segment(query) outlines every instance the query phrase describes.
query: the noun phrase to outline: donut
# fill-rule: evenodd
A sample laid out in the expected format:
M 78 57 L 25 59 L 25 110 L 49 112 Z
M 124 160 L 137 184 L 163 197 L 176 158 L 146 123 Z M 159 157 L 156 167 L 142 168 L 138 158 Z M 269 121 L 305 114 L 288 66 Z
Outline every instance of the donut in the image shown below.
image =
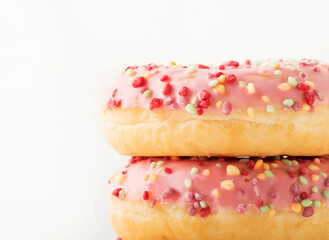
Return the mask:
M 105 101 L 102 113 L 102 120 L 106 138 L 116 151 L 124 155 L 131 156 L 272 156 L 280 155 L 302 156 L 317 156 L 329 154 L 329 100 L 327 96 L 329 89 L 329 65 L 315 60 L 303 59 L 299 61 L 291 60 L 276 60 L 271 59 L 261 62 L 252 63 L 248 62 L 241 64 L 236 61 L 228 61 L 219 66 L 206 66 L 202 64 L 183 66 L 172 63 L 167 66 L 152 64 L 144 66 L 129 66 L 110 89 Z
M 124 240 L 145 240 L 152 239 L 189 240 L 212 239 L 231 240 L 249 240 L 260 239 L 264 240 L 281 239 L 291 240 L 300 239 L 329 239 L 329 207 L 329 164 L 328 157 L 277 157 L 255 158 L 226 158 L 212 157 L 203 162 L 193 161 L 188 157 L 175 161 L 168 161 L 166 157 L 134 157 L 125 168 L 115 174 L 109 181 L 110 185 L 111 219 L 114 230 Z

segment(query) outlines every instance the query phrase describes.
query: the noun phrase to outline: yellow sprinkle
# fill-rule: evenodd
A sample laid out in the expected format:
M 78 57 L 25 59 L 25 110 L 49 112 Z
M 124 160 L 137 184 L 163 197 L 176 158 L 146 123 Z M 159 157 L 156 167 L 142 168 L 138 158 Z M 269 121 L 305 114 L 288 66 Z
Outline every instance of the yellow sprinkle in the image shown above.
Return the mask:
M 272 218 L 275 214 L 275 210 L 273 209 L 269 209 L 269 214 Z
M 227 75 L 222 74 L 224 75 L 219 76 L 218 79 L 219 83 L 225 83 L 227 77 L 225 76 Z
M 221 183 L 221 187 L 227 190 L 231 190 L 234 186 L 233 182 L 230 180 L 226 180 Z
M 280 64 L 276 64 L 272 67 L 275 69 L 279 69 L 280 68 Z
M 123 183 L 126 179 L 127 177 L 125 175 L 121 174 L 118 178 L 117 183 L 119 184 Z
M 311 179 L 314 183 L 315 182 L 319 181 L 320 177 L 318 176 L 320 175 L 314 174 L 311 175 Z
M 221 94 L 223 94 L 225 91 L 225 86 L 221 84 L 219 84 L 215 86 L 216 91 Z
M 145 73 L 143 77 L 147 79 L 151 77 L 153 75 L 150 73 L 146 73 L 146 75 Z
M 327 204 L 325 202 L 321 202 L 321 207 L 323 208 L 327 208 Z
M 222 105 L 222 101 L 218 101 L 216 104 L 216 107 L 219 109 L 221 109 Z
M 271 164 L 273 168 L 276 168 L 280 165 L 276 163 L 275 163 L 271 163 Z
M 263 97 L 262 95 L 262 101 L 266 103 L 270 102 L 269 101 L 269 97 L 264 95 Z
M 288 83 L 281 83 L 278 87 L 279 89 L 283 91 L 287 91 L 291 89 L 293 87 Z
M 180 160 L 180 157 L 176 156 L 171 156 L 171 158 L 170 156 L 171 160 L 175 160 L 176 161 Z
M 308 170 L 309 169 L 313 171 L 315 171 L 319 170 L 319 167 L 313 164 L 311 164 L 308 166 Z
M 170 67 L 175 66 L 176 66 L 176 63 L 172 61 L 172 62 L 169 63 L 169 65 Z
M 232 165 L 228 165 L 226 169 L 227 175 L 231 176 L 235 176 L 240 175 L 240 171 L 239 168 L 235 167 L 237 166 Z
M 304 103 L 302 106 L 302 110 L 307 112 L 310 111 L 310 106 L 309 105 Z
M 252 107 L 248 107 L 250 108 L 247 108 L 247 112 L 249 117 L 254 118 L 255 117 L 255 113 L 253 108 Z
M 263 163 L 263 166 L 264 170 L 269 170 L 270 168 L 269 164 L 265 163 Z
M 150 175 L 149 179 L 150 177 L 150 181 L 154 181 L 152 182 L 156 181 L 159 176 L 155 174 L 151 174 L 153 175 Z
M 322 161 L 318 158 L 314 158 L 314 162 L 316 163 L 320 163 Z
M 157 172 L 157 173 L 161 173 L 164 169 L 164 167 L 162 167 L 158 169 Z
M 257 160 L 254 166 L 254 170 L 260 169 L 263 165 L 263 161 L 264 160 L 261 159 Z
M 220 195 L 220 193 L 218 189 L 214 189 L 212 192 L 212 195 L 216 197 L 217 199 Z
M 210 170 L 209 169 L 205 169 L 203 172 L 204 177 L 205 176 L 209 176 L 210 174 Z
M 147 181 L 149 177 L 149 175 L 144 175 L 144 180 Z
M 309 81 L 304 81 L 306 82 L 304 83 L 312 88 L 315 86 L 313 82 Z
M 246 87 L 248 94 L 254 94 L 256 91 L 253 83 L 248 83 L 248 85 Z
M 263 69 L 259 69 L 257 73 L 261 75 L 262 74 L 266 71 Z
M 257 175 L 257 178 L 261 180 L 264 180 L 266 177 L 267 176 L 263 173 L 261 173 Z
M 302 205 L 299 203 L 291 203 L 290 206 L 291 210 L 297 213 L 301 212 L 302 208 Z

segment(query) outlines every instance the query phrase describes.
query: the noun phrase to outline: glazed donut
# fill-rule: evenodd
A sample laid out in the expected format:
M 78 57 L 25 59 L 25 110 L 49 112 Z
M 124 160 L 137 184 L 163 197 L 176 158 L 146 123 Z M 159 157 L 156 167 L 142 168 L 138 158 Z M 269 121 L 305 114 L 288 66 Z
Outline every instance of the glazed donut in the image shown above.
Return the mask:
M 113 147 L 121 154 L 131 156 L 271 156 L 279 155 L 308 156 L 329 155 L 329 98 L 325 97 L 329 90 L 329 72 L 327 64 L 313 60 L 303 60 L 299 61 L 271 59 L 263 62 L 252 64 L 248 61 L 242 65 L 235 61 L 230 61 L 218 67 L 210 67 L 203 65 L 178 66 L 172 63 L 168 66 L 160 66 L 153 64 L 139 67 L 133 66 L 126 69 L 110 90 L 104 106 L 102 118 L 106 138 Z
M 225 159 L 213 157 L 204 162 L 190 161 L 189 157 L 176 161 L 168 161 L 164 158 L 145 158 L 137 162 L 135 157 L 122 171 L 116 173 L 110 181 L 111 200 L 111 220 L 114 229 L 123 240 L 146 240 L 150 239 L 191 240 L 205 239 L 210 240 L 247 240 L 260 239 L 264 240 L 283 239 L 287 240 L 320 239 L 329 239 L 329 210 L 327 206 L 329 202 L 329 162 L 327 157 L 310 159 L 304 158 L 282 158 L 278 157 L 258 158 Z

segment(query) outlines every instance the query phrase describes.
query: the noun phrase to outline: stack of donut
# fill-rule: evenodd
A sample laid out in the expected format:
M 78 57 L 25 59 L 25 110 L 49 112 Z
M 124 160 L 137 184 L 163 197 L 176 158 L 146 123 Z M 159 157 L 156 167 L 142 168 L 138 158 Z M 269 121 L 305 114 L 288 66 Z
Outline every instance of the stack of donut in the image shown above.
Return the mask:
M 144 66 L 129 66 L 112 87 L 106 100 L 102 120 L 106 137 L 113 148 L 123 155 L 132 156 L 128 164 L 110 179 L 111 220 L 114 229 L 123 240 L 152 240 L 156 239 L 181 240 L 219 240 L 329 239 L 329 138 L 329 65 L 319 61 L 307 59 L 299 60 L 269 60 L 252 63 L 248 60 L 242 64 L 236 61 L 228 61 L 219 66 L 193 65 L 177 65 L 173 62 L 167 66 L 152 64 Z

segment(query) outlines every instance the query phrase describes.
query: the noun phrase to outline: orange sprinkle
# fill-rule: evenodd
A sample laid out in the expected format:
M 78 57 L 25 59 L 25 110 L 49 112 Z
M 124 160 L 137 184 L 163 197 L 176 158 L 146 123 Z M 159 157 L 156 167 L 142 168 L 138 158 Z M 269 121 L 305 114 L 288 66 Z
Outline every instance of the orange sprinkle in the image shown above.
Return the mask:
M 322 161 L 318 158 L 314 158 L 314 162 L 316 163 L 320 163 Z
M 150 78 L 152 75 L 151 73 L 146 73 L 146 75 L 145 73 L 143 77 L 146 79 Z
M 155 174 L 151 174 L 149 178 L 151 182 L 152 180 L 152 182 L 156 181 L 159 176 Z
M 263 97 L 261 98 L 263 102 L 268 103 L 269 101 L 269 97 L 264 95 L 265 96 L 261 96 Z
M 280 165 L 276 163 L 275 163 L 271 163 L 271 164 L 273 168 L 276 168 Z
M 227 175 L 231 176 L 235 176 L 240 175 L 240 171 L 239 168 L 235 167 L 237 166 L 232 165 L 228 165 L 226 169 Z
M 203 175 L 206 176 L 210 176 L 210 170 L 208 169 L 206 169 L 203 171 Z
M 311 179 L 314 183 L 315 182 L 319 181 L 320 177 L 318 176 L 320 175 L 314 174 L 311 175 Z
M 261 173 L 257 175 L 257 178 L 261 180 L 264 180 L 266 177 L 267 176 L 263 173 Z
M 117 183 L 119 184 L 123 183 L 126 179 L 127 177 L 125 175 L 121 174 L 118 178 Z
M 162 167 L 158 169 L 157 172 L 158 173 L 160 173 L 166 168 Z
M 144 175 L 144 180 L 147 181 L 149 177 L 149 175 Z
M 311 87 L 311 88 L 315 86 L 313 82 L 309 81 L 305 81 L 305 84 Z
M 309 169 L 313 171 L 315 171 L 319 170 L 319 167 L 313 164 L 311 164 L 308 166 L 308 170 Z
M 217 199 L 220 195 L 220 193 L 218 189 L 214 189 L 212 192 L 212 195 L 216 197 Z
M 278 87 L 279 89 L 283 91 L 287 91 L 291 89 L 293 87 L 288 83 L 281 83 Z
M 269 209 L 269 214 L 272 218 L 275 214 L 275 210 L 273 209 Z
M 269 170 L 270 168 L 269 164 L 265 163 L 263 163 L 263 166 L 264 170 Z
M 247 112 L 249 117 L 254 118 L 255 117 L 255 113 L 253 108 L 252 107 L 248 107 L 250 108 L 247 108 Z
M 275 64 L 273 67 L 273 69 L 279 69 L 280 68 L 280 64 Z
M 227 77 L 225 76 L 227 75 L 222 74 L 224 75 L 222 75 L 219 77 L 218 78 L 219 83 L 225 83 Z
M 169 63 L 169 65 L 170 67 L 175 66 L 176 66 L 176 63 L 172 61 L 172 62 Z
M 327 208 L 327 204 L 325 202 L 321 202 L 321 207 L 323 208 Z
M 310 106 L 309 105 L 304 103 L 302 106 L 302 110 L 307 112 L 310 111 Z
M 225 91 L 225 86 L 221 84 L 219 84 L 215 86 L 216 91 L 221 94 L 223 94 Z
M 302 208 L 302 205 L 299 203 L 294 203 L 290 204 L 290 206 L 291 210 L 297 213 L 301 212 Z
M 263 165 L 263 160 L 262 159 L 258 159 L 255 164 L 254 166 L 254 170 L 260 169 Z
M 216 104 L 216 107 L 219 109 L 221 109 L 222 105 L 222 101 L 218 101 Z

